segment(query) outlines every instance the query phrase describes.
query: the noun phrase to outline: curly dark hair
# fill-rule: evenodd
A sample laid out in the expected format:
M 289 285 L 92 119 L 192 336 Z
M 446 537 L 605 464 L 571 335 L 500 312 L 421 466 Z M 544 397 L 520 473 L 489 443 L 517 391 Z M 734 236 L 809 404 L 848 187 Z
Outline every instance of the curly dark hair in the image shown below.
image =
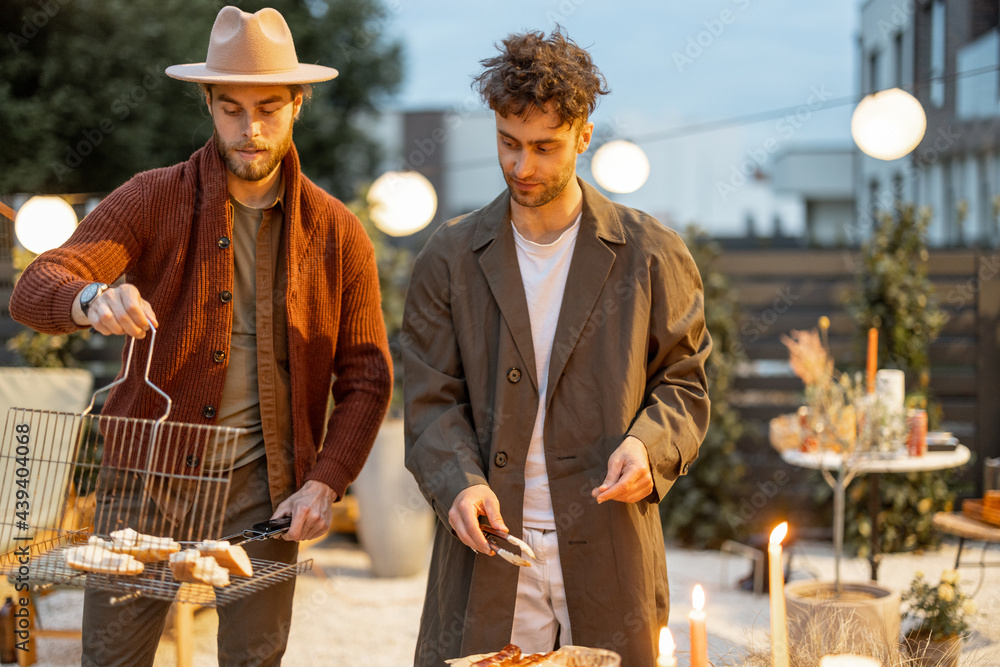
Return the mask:
M 566 36 L 562 28 L 558 26 L 547 38 L 541 31 L 531 31 L 521 34 L 511 34 L 497 46 L 500 55 L 480 61 L 485 69 L 474 81 L 473 85 L 489 108 L 504 117 L 512 114 L 519 116 L 532 108 L 543 110 L 550 101 L 554 104 L 554 109 L 564 123 L 572 124 L 579 119 L 585 121 L 596 108 L 599 96 L 611 92 L 604 77 L 594 64 L 589 53 Z

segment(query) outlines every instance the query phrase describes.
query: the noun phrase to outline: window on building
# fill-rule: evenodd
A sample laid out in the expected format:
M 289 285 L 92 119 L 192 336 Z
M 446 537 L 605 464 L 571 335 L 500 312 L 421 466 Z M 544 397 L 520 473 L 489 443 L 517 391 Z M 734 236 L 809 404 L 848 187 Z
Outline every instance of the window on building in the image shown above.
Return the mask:
M 879 75 L 880 55 L 876 49 L 870 52 L 868 59 L 868 92 L 871 93 L 875 92 L 881 89 L 880 84 L 881 83 Z
M 976 223 L 979 241 L 984 246 L 990 247 L 994 246 L 994 238 L 992 221 L 993 215 L 992 199 L 989 190 L 989 166 L 990 162 L 989 155 L 985 152 L 981 152 L 976 157 L 976 190 L 973 208 L 977 218 Z
M 946 36 L 945 13 L 946 9 L 944 0 L 934 0 L 931 9 L 931 41 L 930 58 L 931 62 L 930 73 L 931 80 L 930 85 L 930 98 L 933 105 L 939 107 L 944 106 L 945 96 L 945 83 L 942 77 L 945 73 L 945 40 Z
M 942 191 L 941 196 L 941 221 L 944 232 L 943 237 L 948 245 L 959 245 L 960 234 L 956 218 L 956 204 L 953 162 L 949 159 L 944 159 L 941 163 Z
M 996 0 L 972 0 L 970 4 L 970 38 L 975 39 L 989 31 L 997 28 L 1000 24 L 1000 3 Z
M 878 180 L 873 178 L 869 183 L 869 207 L 870 223 L 873 228 L 876 223 L 878 218 L 879 208 L 880 184 Z
M 903 83 L 903 37 L 902 32 L 898 32 L 894 37 L 893 44 L 893 78 L 892 85 L 896 87 L 902 87 Z

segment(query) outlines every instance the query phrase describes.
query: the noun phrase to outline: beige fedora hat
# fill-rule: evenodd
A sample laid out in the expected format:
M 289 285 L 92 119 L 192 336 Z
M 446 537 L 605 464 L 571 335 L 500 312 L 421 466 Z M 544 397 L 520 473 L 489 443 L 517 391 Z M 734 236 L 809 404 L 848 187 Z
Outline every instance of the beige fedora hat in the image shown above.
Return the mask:
M 338 70 L 329 67 L 298 63 L 291 33 L 282 15 L 276 9 L 264 8 L 252 15 L 233 6 L 226 6 L 220 11 L 212 28 L 206 62 L 170 66 L 165 71 L 168 76 L 180 80 L 204 83 L 266 85 L 301 84 L 330 80 L 338 76 Z

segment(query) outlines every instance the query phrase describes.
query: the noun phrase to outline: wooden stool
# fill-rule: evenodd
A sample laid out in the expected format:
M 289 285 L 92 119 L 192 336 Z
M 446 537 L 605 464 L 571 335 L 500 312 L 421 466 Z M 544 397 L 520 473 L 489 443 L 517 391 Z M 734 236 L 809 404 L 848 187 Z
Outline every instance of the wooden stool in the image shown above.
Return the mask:
M 985 543 L 979 565 L 982 568 L 1000 566 L 1000 561 L 989 563 L 985 562 L 985 554 L 990 544 L 1000 543 L 1000 527 L 978 521 L 967 516 L 960 512 L 937 512 L 933 519 L 933 526 L 942 532 L 959 538 L 959 544 L 954 567 L 957 571 L 961 564 L 961 557 L 964 545 L 966 539 Z M 977 593 L 983 582 L 983 575 L 973 595 Z

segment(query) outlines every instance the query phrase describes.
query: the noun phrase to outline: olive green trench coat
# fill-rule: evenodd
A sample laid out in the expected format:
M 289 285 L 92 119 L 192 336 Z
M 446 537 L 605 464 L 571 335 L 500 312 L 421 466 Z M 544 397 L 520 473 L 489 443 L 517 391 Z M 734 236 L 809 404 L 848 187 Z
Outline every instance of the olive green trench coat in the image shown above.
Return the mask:
M 549 371 L 544 447 L 574 644 L 615 649 L 628 667 L 653 666 L 659 627 L 667 622 L 669 606 L 665 553 L 657 502 L 696 458 L 710 418 L 704 364 L 712 346 L 703 313 L 703 290 L 696 265 L 678 235 L 648 215 L 612 202 L 583 181 L 583 215 L 555 333 Z M 416 261 L 407 297 L 401 339 L 406 410 L 406 465 L 439 518 L 415 661 L 421 667 L 441 667 L 446 659 L 501 649 L 510 639 L 519 569 L 498 557 L 477 554 L 454 537 L 447 515 L 457 494 L 473 484 L 488 484 L 498 497 L 502 516 L 513 535 L 521 535 L 525 461 L 539 398 L 529 317 L 510 220 L 507 191 L 485 208 L 448 222 L 435 232 Z M 613 501 L 598 505 L 590 493 L 606 476 L 608 459 L 628 434 L 638 437 L 647 447 L 655 488 L 648 498 L 629 504 Z

